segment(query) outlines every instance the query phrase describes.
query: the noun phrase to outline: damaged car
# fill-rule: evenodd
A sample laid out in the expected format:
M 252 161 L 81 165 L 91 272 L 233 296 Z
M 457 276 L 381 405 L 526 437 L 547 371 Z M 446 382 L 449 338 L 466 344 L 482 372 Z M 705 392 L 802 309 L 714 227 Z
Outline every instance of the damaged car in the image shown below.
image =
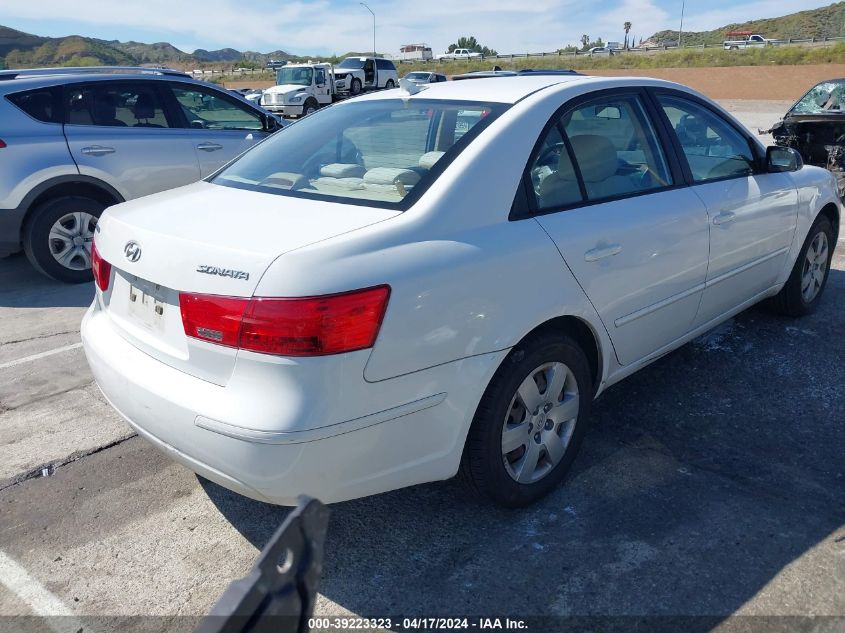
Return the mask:
M 837 179 L 840 197 L 845 193 L 845 78 L 824 81 L 814 86 L 797 101 L 781 120 L 776 123 L 770 130 L 760 131 L 761 134 L 771 133 L 776 145 L 794 148 L 800 153 L 805 163 L 826 168 L 832 172 Z

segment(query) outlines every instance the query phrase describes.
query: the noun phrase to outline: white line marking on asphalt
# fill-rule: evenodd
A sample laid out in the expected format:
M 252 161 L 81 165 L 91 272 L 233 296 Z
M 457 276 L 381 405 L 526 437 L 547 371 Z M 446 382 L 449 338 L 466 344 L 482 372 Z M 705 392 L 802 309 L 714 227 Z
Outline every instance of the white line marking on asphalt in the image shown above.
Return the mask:
M 82 623 L 74 616 L 73 611 L 57 597 L 35 579 L 19 564 L 0 550 L 0 583 L 31 608 L 37 616 L 47 617 L 46 624 L 57 633 L 74 633 L 83 629 Z
M 0 364 L 0 370 L 54 355 L 82 347 L 82 342 L 79 342 L 32 355 Z

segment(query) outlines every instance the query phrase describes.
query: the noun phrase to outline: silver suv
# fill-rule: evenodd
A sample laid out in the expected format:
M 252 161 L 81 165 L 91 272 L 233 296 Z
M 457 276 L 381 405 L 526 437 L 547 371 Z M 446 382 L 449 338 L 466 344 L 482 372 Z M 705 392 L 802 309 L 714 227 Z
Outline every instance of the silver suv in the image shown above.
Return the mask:
M 113 204 L 193 182 L 209 175 L 282 125 L 273 115 L 224 90 L 169 69 L 104 67 L 89 68 L 0 71 L 0 257 L 23 250 L 31 262 L 43 274 L 68 283 L 90 281 L 90 249 L 96 222 L 103 210 Z

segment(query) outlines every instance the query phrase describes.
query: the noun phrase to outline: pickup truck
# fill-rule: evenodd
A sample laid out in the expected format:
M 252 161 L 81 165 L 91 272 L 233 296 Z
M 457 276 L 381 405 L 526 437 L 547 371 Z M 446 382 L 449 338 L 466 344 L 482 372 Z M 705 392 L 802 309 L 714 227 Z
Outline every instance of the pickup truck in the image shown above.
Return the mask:
M 457 48 L 452 51 L 438 56 L 438 60 L 448 60 L 469 59 L 480 58 L 482 54 L 465 48 Z
M 724 50 L 737 50 L 741 48 L 758 47 L 764 47 L 773 43 L 775 41 L 765 38 L 761 35 L 757 34 L 739 32 L 737 33 L 728 33 L 727 36 L 742 36 L 738 39 L 725 40 L 723 44 Z

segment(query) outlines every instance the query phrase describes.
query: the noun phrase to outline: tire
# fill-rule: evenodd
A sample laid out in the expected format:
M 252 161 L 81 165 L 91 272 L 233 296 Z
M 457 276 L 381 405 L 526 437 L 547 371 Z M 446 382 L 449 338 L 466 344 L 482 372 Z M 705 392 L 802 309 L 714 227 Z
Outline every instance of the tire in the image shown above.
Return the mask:
M 833 251 L 835 244 L 833 228 L 828 217 L 821 214 L 812 225 L 786 283 L 779 293 L 771 301 L 771 305 L 777 313 L 795 317 L 809 315 L 815 311 L 822 296 L 829 274 Z
M 23 235 L 24 250 L 28 259 L 39 272 L 56 280 L 68 283 L 84 283 L 92 281 L 93 277 L 90 266 L 90 251 L 96 223 L 105 208 L 103 204 L 91 198 L 79 196 L 65 196 L 46 201 L 34 209 L 24 228 Z
M 385 85 L 385 89 L 388 90 L 395 88 L 395 83 L 393 79 L 389 79 L 386 83 Z
M 588 361 L 582 349 L 570 337 L 548 333 L 532 337 L 513 349 L 495 374 L 482 397 L 470 428 L 461 461 L 460 476 L 475 494 L 505 507 L 521 507 L 535 502 L 553 490 L 563 481 L 579 449 L 586 429 L 593 392 Z M 534 396 L 535 409 L 531 412 L 519 390 Z M 562 385 L 559 398 L 549 391 L 553 384 Z M 506 432 L 510 440 L 508 446 L 503 445 Z
M 301 116 L 304 117 L 317 111 L 319 105 L 314 99 L 308 99 L 303 106 L 303 110 Z
M 359 95 L 362 90 L 362 85 L 360 79 L 356 78 L 353 78 L 350 85 L 350 95 L 355 96 Z

